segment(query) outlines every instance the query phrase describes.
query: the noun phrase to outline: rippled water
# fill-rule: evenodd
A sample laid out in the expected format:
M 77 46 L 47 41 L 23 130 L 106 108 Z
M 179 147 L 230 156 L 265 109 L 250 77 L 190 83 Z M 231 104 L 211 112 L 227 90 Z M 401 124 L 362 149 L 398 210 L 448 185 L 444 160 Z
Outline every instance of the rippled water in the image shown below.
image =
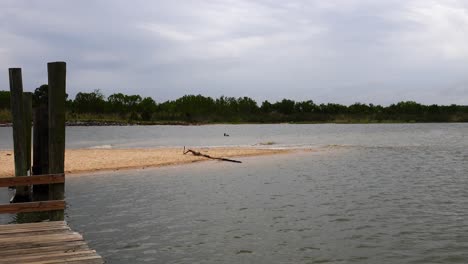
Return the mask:
M 345 127 L 336 126 L 338 131 L 308 135 L 309 131 L 318 131 L 322 129 L 305 126 L 289 127 L 289 139 L 286 132 L 276 138 L 272 135 L 270 139 L 289 143 L 302 141 L 307 145 L 325 145 L 316 152 L 241 159 L 245 162 L 241 164 L 209 162 L 177 167 L 106 173 L 67 177 L 67 219 L 72 227 L 83 234 L 93 247 L 111 263 L 468 263 L 468 138 L 468 124 L 418 125 L 350 126 L 348 135 Z M 246 145 L 259 140 L 258 131 L 247 140 Z

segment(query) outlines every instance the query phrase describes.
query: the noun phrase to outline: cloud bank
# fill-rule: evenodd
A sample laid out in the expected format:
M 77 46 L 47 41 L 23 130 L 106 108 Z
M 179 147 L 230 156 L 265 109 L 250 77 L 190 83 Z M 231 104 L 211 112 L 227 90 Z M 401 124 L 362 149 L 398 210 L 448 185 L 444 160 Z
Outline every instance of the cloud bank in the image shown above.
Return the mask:
M 453 104 L 468 104 L 468 2 L 459 0 L 397 0 L 375 1 L 366 0 L 292 1 L 259 0 L 155 1 L 132 1 L 110 0 L 90 1 L 30 0 L 2 0 L 0 4 L 0 67 L 5 73 L 0 75 L 0 89 L 8 89 L 8 67 L 22 67 L 25 89 L 31 90 L 46 82 L 46 62 L 61 60 L 68 62 L 68 91 L 73 96 L 76 92 L 100 89 L 107 95 L 118 92 L 151 96 L 158 102 L 188 94 L 200 94 L 212 96 L 248 96 L 257 100 L 289 98 L 299 100 L 311 99 L 318 103 L 331 102 L 350 104 L 355 102 L 387 104 L 403 100 L 414 100 L 422 103 Z

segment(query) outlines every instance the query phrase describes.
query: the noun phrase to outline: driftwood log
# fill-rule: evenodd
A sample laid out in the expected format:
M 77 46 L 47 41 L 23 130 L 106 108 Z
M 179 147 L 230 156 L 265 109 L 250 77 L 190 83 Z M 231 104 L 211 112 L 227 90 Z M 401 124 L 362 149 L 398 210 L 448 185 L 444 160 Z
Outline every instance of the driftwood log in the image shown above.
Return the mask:
M 241 161 L 230 159 L 218 157 L 213 157 L 206 154 L 203 154 L 197 151 L 196 151 L 189 149 L 186 150 L 184 145 L 184 149 L 183 153 L 184 155 L 190 153 L 194 155 L 195 156 L 201 156 L 210 159 L 224 161 L 236 163 L 242 163 Z

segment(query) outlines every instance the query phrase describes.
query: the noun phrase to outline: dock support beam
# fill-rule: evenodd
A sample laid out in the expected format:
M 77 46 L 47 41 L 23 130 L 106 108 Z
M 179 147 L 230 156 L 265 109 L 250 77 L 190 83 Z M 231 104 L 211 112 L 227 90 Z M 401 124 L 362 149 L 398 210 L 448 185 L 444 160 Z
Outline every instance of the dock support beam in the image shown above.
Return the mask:
M 49 174 L 55 174 L 64 173 L 65 145 L 65 108 L 66 86 L 66 62 L 52 62 L 48 64 L 48 90 L 49 104 L 48 108 L 49 118 Z M 64 183 L 59 183 L 49 185 L 49 200 L 64 200 Z M 52 221 L 64 220 L 64 214 L 63 210 L 51 212 L 50 217 Z
M 23 108 L 25 127 L 25 131 L 26 149 L 25 154 L 26 152 L 26 156 L 27 176 L 32 175 L 31 168 L 32 165 L 31 162 L 32 134 L 32 93 L 30 92 L 24 92 L 23 95 Z
M 49 165 L 48 167 L 49 159 L 49 147 L 48 142 L 49 138 L 48 123 L 48 102 L 40 102 L 38 106 L 36 106 L 34 110 L 34 114 L 33 147 L 33 165 L 32 169 L 33 175 L 40 175 L 49 174 Z M 49 185 L 33 185 L 33 195 L 35 200 L 48 200 Z
M 23 96 L 23 92 L 22 73 L 21 68 L 9 68 L 9 77 L 11 97 L 11 109 L 13 124 L 14 155 L 15 167 L 15 176 L 27 176 L 28 171 L 27 152 L 26 128 L 28 127 L 26 123 L 25 116 Z M 28 201 L 30 198 L 29 187 L 17 186 L 15 196 L 13 200 L 14 202 L 21 201 Z

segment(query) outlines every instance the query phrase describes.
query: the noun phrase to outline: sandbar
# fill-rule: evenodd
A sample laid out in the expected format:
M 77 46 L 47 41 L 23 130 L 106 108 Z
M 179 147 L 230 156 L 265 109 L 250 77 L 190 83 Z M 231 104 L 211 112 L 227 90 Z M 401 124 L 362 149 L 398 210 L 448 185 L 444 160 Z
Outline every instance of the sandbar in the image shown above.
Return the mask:
M 65 155 L 65 172 L 68 174 L 78 174 L 88 172 L 107 171 L 127 169 L 134 169 L 186 164 L 190 163 L 211 160 L 206 158 L 183 153 L 183 148 L 165 148 L 137 149 L 67 149 Z M 195 148 L 192 149 L 214 157 L 233 158 L 291 153 L 295 150 L 289 149 L 272 149 L 248 147 L 212 147 L 208 148 Z M 10 177 L 14 175 L 14 159 L 12 150 L 2 150 L 0 153 L 0 177 Z

